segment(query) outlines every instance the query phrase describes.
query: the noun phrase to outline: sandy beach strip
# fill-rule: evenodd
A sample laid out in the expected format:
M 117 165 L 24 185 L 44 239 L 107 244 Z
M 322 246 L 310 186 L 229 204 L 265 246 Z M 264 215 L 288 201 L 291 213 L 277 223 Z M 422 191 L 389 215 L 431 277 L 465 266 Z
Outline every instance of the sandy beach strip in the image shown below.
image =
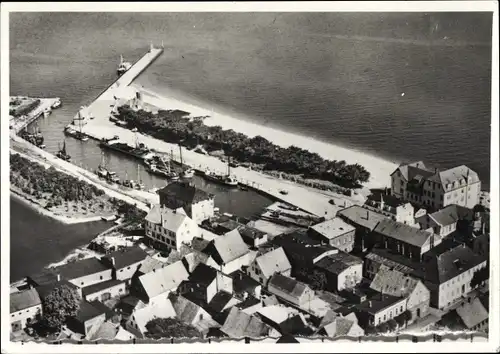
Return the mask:
M 165 110 L 171 110 L 178 109 L 188 112 L 193 116 L 211 116 L 203 121 L 207 126 L 220 126 L 224 129 L 231 129 L 235 131 L 246 135 L 252 137 L 259 135 L 279 146 L 286 148 L 292 145 L 299 147 L 318 154 L 322 157 L 329 160 L 345 160 L 347 164 L 352 164 L 357 163 L 365 167 L 371 174 L 370 181 L 364 184 L 365 187 L 372 188 L 390 186 L 390 175 L 397 167 L 396 163 L 359 151 L 327 143 L 303 136 L 260 125 L 249 121 L 236 118 L 230 116 L 216 111 L 210 111 L 199 106 L 203 103 L 193 104 L 163 94 L 163 95 L 141 86 L 132 84 L 132 87 L 143 92 L 143 98 L 144 102 Z

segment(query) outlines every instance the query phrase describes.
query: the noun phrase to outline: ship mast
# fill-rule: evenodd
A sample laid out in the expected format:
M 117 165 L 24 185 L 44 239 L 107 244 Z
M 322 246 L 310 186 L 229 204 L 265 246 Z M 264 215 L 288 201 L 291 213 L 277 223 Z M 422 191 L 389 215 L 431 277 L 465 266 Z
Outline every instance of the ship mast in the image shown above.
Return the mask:
M 179 145 L 180 157 L 180 161 L 181 167 L 183 167 L 182 152 L 182 148 L 180 144 Z

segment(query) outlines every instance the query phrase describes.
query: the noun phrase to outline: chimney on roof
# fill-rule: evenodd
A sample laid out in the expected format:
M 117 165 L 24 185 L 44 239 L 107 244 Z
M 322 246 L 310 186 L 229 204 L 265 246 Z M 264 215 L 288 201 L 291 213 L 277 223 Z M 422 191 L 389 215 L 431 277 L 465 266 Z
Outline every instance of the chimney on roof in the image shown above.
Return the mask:
M 111 257 L 111 261 L 114 268 L 116 264 L 115 261 L 115 257 L 113 257 L 115 256 Z
M 370 309 L 372 306 L 372 302 L 370 299 L 368 302 Z
M 366 210 L 366 220 L 369 220 L 369 212 L 370 211 Z
M 61 277 L 59 273 L 57 275 L 57 282 L 60 282 L 61 281 Z

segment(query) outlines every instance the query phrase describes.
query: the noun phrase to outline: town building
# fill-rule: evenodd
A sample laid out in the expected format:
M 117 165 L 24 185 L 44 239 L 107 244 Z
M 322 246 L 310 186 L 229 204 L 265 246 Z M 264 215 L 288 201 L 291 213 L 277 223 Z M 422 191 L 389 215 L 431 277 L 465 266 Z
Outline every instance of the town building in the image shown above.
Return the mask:
M 279 273 L 290 277 L 292 267 L 282 247 L 280 247 L 256 257 L 247 269 L 248 275 L 265 286 L 272 275 Z
M 251 247 L 254 248 L 258 247 L 268 242 L 268 234 L 255 228 L 244 225 L 242 225 L 237 228 L 242 237 L 244 242 Z
M 253 315 L 250 315 L 235 307 L 233 307 L 230 311 L 220 330 L 226 335 L 230 337 L 239 339 L 245 337 L 257 338 L 266 337 L 272 333 L 271 328 L 260 319 Z
M 431 305 L 439 309 L 445 309 L 459 301 L 472 290 L 471 283 L 475 272 L 487 266 L 487 258 L 476 254 L 467 246 L 461 245 L 435 255 L 429 255 L 424 264 L 425 268 L 423 275 L 425 284 L 431 292 Z
M 312 301 L 315 297 L 314 291 L 305 284 L 294 279 L 283 275 L 276 272 L 271 278 L 268 283 L 268 290 L 269 292 L 286 301 L 297 306 L 301 307 Z
M 171 182 L 166 186 L 158 191 L 160 198 L 160 205 L 167 208 L 174 210 L 181 208 L 185 211 L 186 215 L 194 221 L 198 225 L 204 221 L 214 216 L 214 196 L 196 187 L 192 184 L 184 181 Z
M 147 331 L 146 325 L 152 320 L 159 318 L 165 319 L 168 318 L 175 318 L 176 313 L 168 296 L 158 298 L 154 305 L 149 305 L 135 308 L 125 323 L 125 328 L 131 333 L 140 338 L 144 338 Z
M 112 280 L 112 269 L 102 264 L 98 258 L 93 257 L 69 263 L 53 268 L 52 271 L 55 275 L 57 279 L 64 279 L 81 288 L 107 281 Z
M 408 202 L 391 195 L 384 192 L 385 193 L 376 193 L 368 197 L 363 207 L 379 213 L 395 221 L 412 226 L 417 226 L 415 220 L 415 210 L 412 204 Z
M 479 331 L 488 333 L 489 321 L 489 315 L 487 307 L 486 308 L 478 296 L 476 297 L 464 302 L 455 309 L 447 313 L 441 320 L 440 324 L 441 324 L 453 330 L 460 331 Z
M 128 287 L 132 277 L 142 265 L 142 264 L 148 255 L 143 249 L 138 246 L 135 246 L 127 249 L 115 251 L 106 256 L 101 258 L 101 262 L 107 266 L 113 269 L 113 274 L 112 272 L 113 279 L 125 281 Z
M 376 295 L 368 300 L 356 306 L 356 311 L 359 322 L 365 329 L 368 327 L 375 327 L 392 319 L 393 319 L 402 314 L 406 311 L 406 300 L 407 299 L 384 294 Z
M 147 238 L 149 238 L 153 245 L 157 247 L 180 251 L 182 245 L 191 243 L 192 239 L 198 235 L 199 228 L 195 221 L 193 220 L 184 213 L 182 211 L 170 209 L 156 204 L 149 212 L 145 219 L 145 233 Z
M 365 335 L 365 331 L 358 325 L 357 320 L 353 320 L 349 318 L 345 318 L 340 316 L 337 316 L 330 322 L 322 326 L 318 333 L 318 334 L 327 336 L 331 338 L 335 337 L 346 336 L 353 338 L 361 337 Z
M 245 299 L 249 297 L 253 297 L 259 299 L 261 298 L 262 284 L 240 270 L 234 272 L 230 275 L 233 280 L 233 291 L 234 295 L 240 298 Z
M 337 217 L 317 224 L 309 228 L 308 232 L 311 237 L 318 239 L 321 243 L 326 243 L 345 252 L 350 252 L 354 249 L 355 235 L 355 228 L 345 222 L 340 218 Z
M 91 338 L 98 331 L 101 326 L 106 320 L 106 316 L 108 309 L 97 301 L 89 302 L 85 301 L 81 301 L 77 314 L 67 320 L 67 324 L 68 328 L 77 333 L 81 334 L 86 338 Z
M 473 219 L 472 210 L 455 204 L 451 204 L 435 212 L 426 214 L 417 219 L 417 221 L 420 225 L 421 229 L 426 230 L 431 229 L 433 233 L 442 237 L 446 237 L 457 230 L 457 224 L 461 221 L 466 221 L 467 223 Z
M 392 250 L 392 251 L 414 260 L 418 261 L 422 259 L 423 254 L 427 252 L 434 247 L 441 243 L 441 236 L 403 224 L 389 219 L 385 219 L 380 221 L 374 229 L 373 232 L 373 242 L 383 248 Z
M 151 272 L 141 275 L 132 281 L 131 294 L 135 296 L 144 302 L 154 305 L 154 304 L 158 298 L 165 297 L 171 292 L 175 292 L 182 282 L 188 280 L 189 276 L 182 262 L 178 261 L 160 269 L 155 269 Z
M 114 298 L 118 298 L 127 294 L 127 287 L 125 281 L 121 280 L 112 279 L 104 282 L 95 284 L 82 288 L 82 294 L 84 299 L 89 302 L 95 300 L 103 302 L 107 301 Z
M 206 334 L 210 328 L 218 326 L 218 323 L 213 320 L 210 314 L 199 305 L 189 300 L 182 295 L 178 295 L 171 293 L 169 297 L 176 314 L 176 318 L 185 324 L 189 325 L 194 327 L 202 333 Z
M 215 264 L 208 264 L 215 267 L 220 271 L 226 274 L 230 274 L 235 271 L 242 268 L 244 266 L 248 266 L 253 260 L 252 256 L 255 256 L 255 253 L 251 253 L 242 238 L 238 230 L 233 230 L 213 240 L 204 248 L 203 252 L 208 255 L 214 260 Z
M 455 204 L 472 209 L 475 205 L 480 203 L 481 182 L 476 172 L 464 165 L 441 171 L 437 169 L 428 169 L 422 161 L 412 163 L 400 165 L 391 175 L 391 193 L 398 198 L 409 201 L 415 204 L 425 206 L 434 210 L 439 210 L 451 204 Z
M 233 279 L 229 276 L 220 272 L 213 268 L 202 263 L 201 262 L 189 276 L 188 280 L 181 285 L 180 291 L 182 294 L 191 293 L 195 293 L 196 297 L 200 298 L 205 304 L 209 304 L 216 295 L 220 292 L 225 292 L 229 294 L 233 294 Z
M 257 314 L 262 321 L 282 334 L 299 335 L 305 336 L 312 335 L 314 332 L 301 312 L 294 308 L 283 305 L 273 305 L 264 307 L 257 311 Z
M 335 254 L 327 256 L 315 263 L 314 269 L 319 271 L 325 274 L 327 280 L 326 287 L 327 290 L 335 292 L 353 288 L 362 281 L 363 269 L 363 260 L 359 258 L 344 252 L 339 252 Z
M 26 326 L 32 324 L 40 318 L 42 314 L 42 302 L 36 289 L 28 289 L 10 294 L 10 314 L 11 332 L 14 333 L 24 330 Z
M 355 240 L 354 249 L 360 251 L 365 251 L 374 245 L 371 238 L 373 231 L 380 221 L 388 219 L 387 217 L 381 214 L 359 206 L 355 205 L 342 210 L 337 213 L 337 216 L 349 224 L 355 227 L 356 230 L 355 235 Z
M 406 299 L 406 309 L 411 312 L 412 316 L 408 323 L 409 324 L 418 319 L 426 317 L 429 312 L 430 300 L 430 292 L 421 280 L 407 275 L 401 272 L 383 266 L 377 273 L 370 285 L 370 288 L 380 293 L 402 298 Z
M 410 259 L 400 254 L 397 254 L 388 249 L 374 248 L 365 256 L 363 273 L 364 277 L 372 281 L 381 267 L 385 266 L 391 269 L 402 272 L 402 273 L 414 276 L 420 279 L 423 279 L 422 263 Z

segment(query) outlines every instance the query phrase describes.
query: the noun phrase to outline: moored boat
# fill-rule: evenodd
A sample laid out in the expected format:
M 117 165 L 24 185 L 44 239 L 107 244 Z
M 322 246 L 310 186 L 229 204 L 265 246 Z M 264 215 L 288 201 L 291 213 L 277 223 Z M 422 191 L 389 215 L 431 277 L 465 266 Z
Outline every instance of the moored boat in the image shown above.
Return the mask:
M 60 148 L 56 155 L 56 157 L 60 158 L 61 159 L 66 161 L 70 161 L 71 160 L 71 156 L 67 153 L 66 148 L 66 144 L 64 139 L 62 150 Z

